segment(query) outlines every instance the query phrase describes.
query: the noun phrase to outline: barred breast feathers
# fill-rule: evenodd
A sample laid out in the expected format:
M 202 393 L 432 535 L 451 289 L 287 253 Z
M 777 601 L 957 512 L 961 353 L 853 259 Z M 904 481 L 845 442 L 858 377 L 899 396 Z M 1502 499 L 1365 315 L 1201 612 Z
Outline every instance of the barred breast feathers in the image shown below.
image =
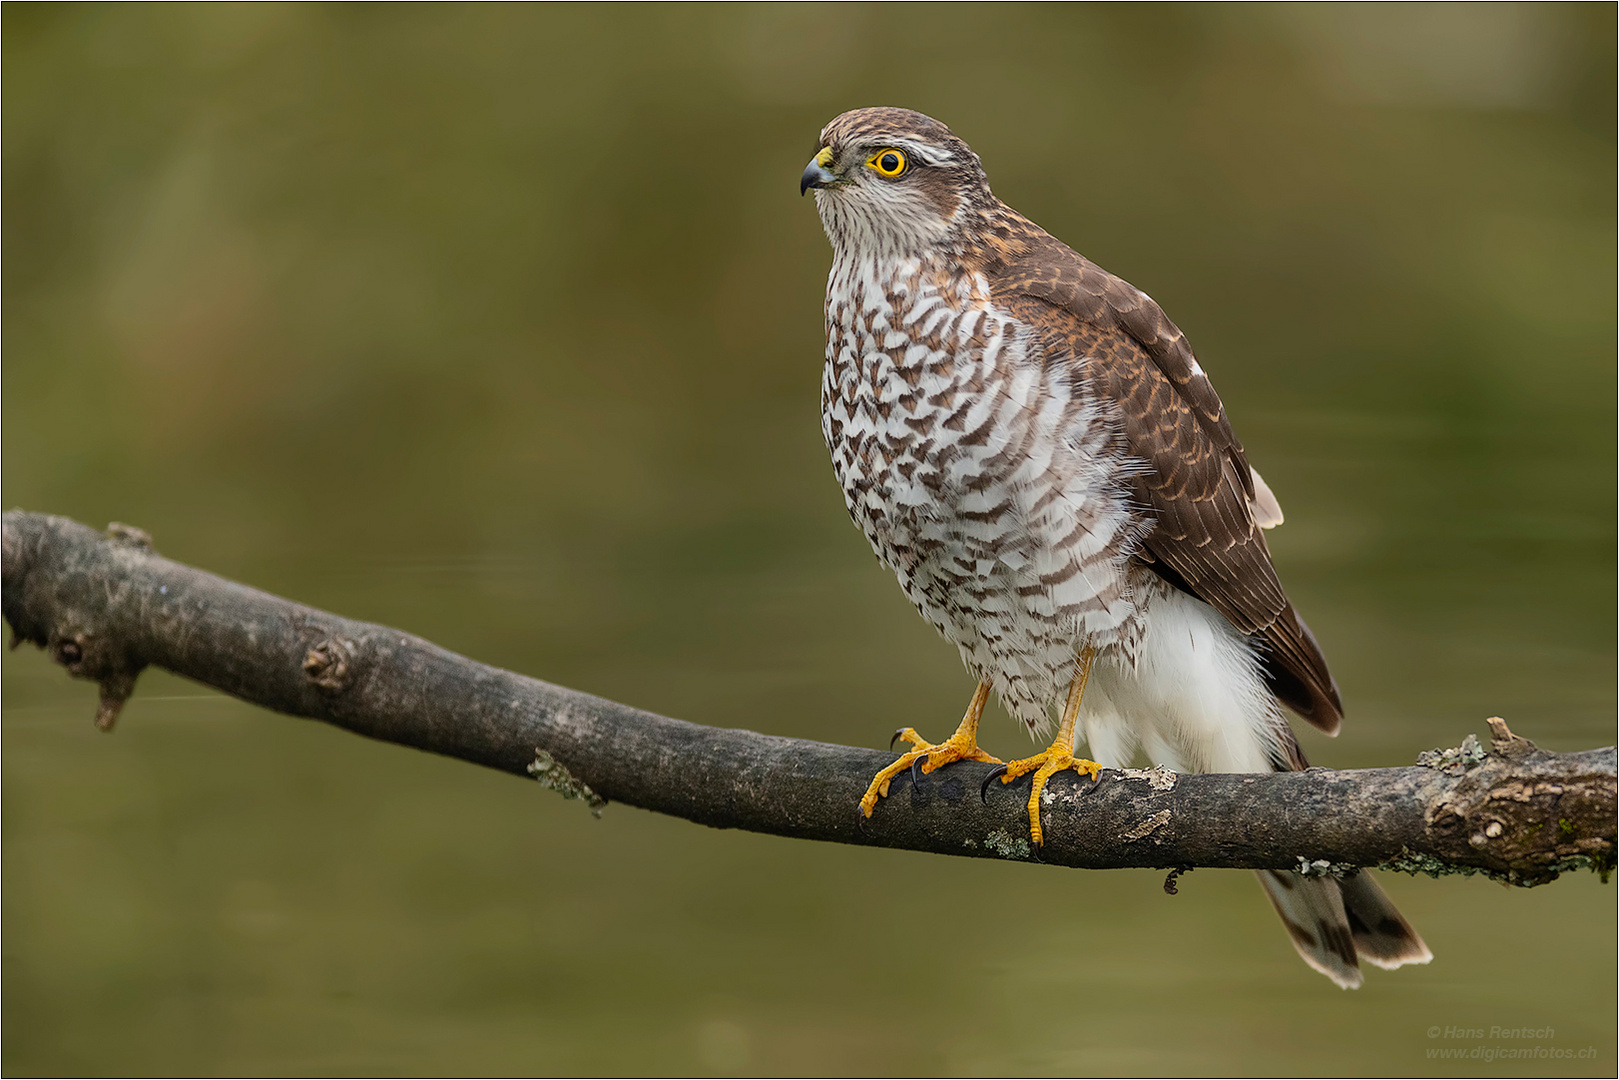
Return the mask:
M 1125 480 L 1142 466 L 1129 460 L 1117 419 L 1089 386 L 1080 363 L 1052 363 L 1027 329 L 992 300 L 986 277 L 938 261 L 851 254 L 841 246 L 828 282 L 828 348 L 823 380 L 823 431 L 852 517 L 923 615 L 959 648 L 970 670 L 993 681 L 1010 710 L 1032 728 L 1042 728 L 1072 673 L 1077 641 L 1128 648 L 1138 632 L 1125 568 L 1148 526 L 1131 508 Z

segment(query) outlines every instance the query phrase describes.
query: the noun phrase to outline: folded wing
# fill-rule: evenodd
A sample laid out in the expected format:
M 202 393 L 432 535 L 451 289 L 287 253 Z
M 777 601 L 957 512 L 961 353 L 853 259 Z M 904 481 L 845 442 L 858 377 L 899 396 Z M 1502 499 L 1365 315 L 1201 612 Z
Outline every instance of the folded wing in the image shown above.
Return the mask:
M 1050 362 L 1075 362 L 1099 398 L 1116 406 L 1132 455 L 1149 466 L 1130 481 L 1137 502 L 1154 513 L 1157 522 L 1137 556 L 1170 583 L 1211 605 L 1259 646 L 1271 688 L 1282 702 L 1327 733 L 1336 734 L 1342 718 L 1341 698 L 1318 644 L 1287 598 L 1274 569 L 1261 529 L 1281 521 L 1280 505 L 1249 464 L 1214 388 L 1196 361 L 1184 336 L 1148 296 L 1046 235 L 991 282 L 996 298 L 1037 335 Z

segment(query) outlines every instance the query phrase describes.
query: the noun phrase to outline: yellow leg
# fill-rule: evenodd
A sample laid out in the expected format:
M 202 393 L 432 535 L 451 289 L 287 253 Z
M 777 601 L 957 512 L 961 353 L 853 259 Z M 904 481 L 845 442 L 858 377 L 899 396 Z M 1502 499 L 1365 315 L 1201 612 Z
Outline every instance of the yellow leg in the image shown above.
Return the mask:
M 980 682 L 956 732 L 942 744 L 929 744 L 910 727 L 901 730 L 896 737 L 912 744 L 916 748 L 901 755 L 895 762 L 878 773 L 860 802 L 859 807 L 865 817 L 870 819 L 879 798 L 887 796 L 892 779 L 921 759 L 920 771 L 924 774 L 956 761 L 967 760 L 1000 764 L 1000 760 L 979 749 L 976 738 L 978 726 L 992 686 L 987 682 Z
M 1038 847 L 1044 842 L 1039 813 L 1041 795 L 1049 778 L 1058 772 L 1072 768 L 1094 779 L 1102 767 L 1096 762 L 1073 756 L 1073 750 L 1077 716 L 1094 660 L 1094 650 L 1086 645 L 1079 654 L 1078 663 L 1055 740 L 1045 751 L 1031 757 L 1007 763 L 1004 774 L 1000 778 L 1004 785 L 1031 771 L 1035 772 L 1028 804 L 1032 842 Z

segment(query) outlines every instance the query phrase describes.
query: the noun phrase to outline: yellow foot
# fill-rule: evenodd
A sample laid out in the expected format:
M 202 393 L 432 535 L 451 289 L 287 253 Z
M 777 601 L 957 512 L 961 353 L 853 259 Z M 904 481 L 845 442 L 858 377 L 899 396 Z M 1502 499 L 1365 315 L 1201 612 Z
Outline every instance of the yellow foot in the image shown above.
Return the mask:
M 1044 843 L 1039 811 L 1041 795 L 1050 777 L 1066 769 L 1073 769 L 1086 774 L 1094 781 L 1102 767 L 1099 763 L 1074 756 L 1072 752 L 1078 713 L 1096 653 L 1091 646 L 1086 645 L 1080 649 L 1067 700 L 1054 742 L 1044 751 L 1029 758 L 1014 761 L 992 772 L 981 789 L 981 795 L 986 795 L 990 781 L 999 775 L 1004 785 L 1032 770 L 1034 774 L 1028 805 L 1032 843 L 1038 848 Z
M 942 744 L 930 744 L 912 728 L 907 727 L 897 732 L 895 738 L 911 743 L 916 748 L 904 753 L 893 763 L 879 772 L 874 778 L 858 806 L 865 818 L 870 818 L 879 799 L 888 796 L 891 780 L 908 769 L 918 768 L 924 775 L 951 763 L 964 760 L 1000 764 L 1000 760 L 979 748 L 973 733 L 959 730 Z
M 1103 767 L 1099 763 L 1083 758 L 1076 757 L 1059 741 L 1044 751 L 1031 757 L 1008 763 L 985 780 L 985 787 L 998 774 L 1002 783 L 1006 784 L 1033 770 L 1034 774 L 1028 805 L 1032 841 L 1037 848 L 1043 844 L 1043 835 L 1039 812 L 1041 795 L 1048 780 L 1057 773 L 1070 768 L 1094 779 Z

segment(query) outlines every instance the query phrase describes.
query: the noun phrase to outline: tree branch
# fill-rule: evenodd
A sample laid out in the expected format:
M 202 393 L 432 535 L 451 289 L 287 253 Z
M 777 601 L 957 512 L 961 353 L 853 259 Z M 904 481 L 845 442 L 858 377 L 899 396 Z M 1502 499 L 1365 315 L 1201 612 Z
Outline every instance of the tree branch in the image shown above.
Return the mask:
M 47 648 L 73 675 L 100 683 L 97 724 L 109 730 L 143 667 L 154 664 L 275 711 L 324 721 L 354 732 L 526 776 L 598 808 L 608 799 L 722 828 L 957 855 L 1027 859 L 1083 868 L 1168 867 L 1308 868 L 1319 874 L 1377 865 L 1433 873 L 1483 873 L 1524 886 L 1550 881 L 1563 870 L 1590 865 L 1605 873 L 1615 860 L 1615 749 L 1563 754 L 1540 751 L 1492 719 L 1493 747 L 1487 754 L 1474 739 L 1414 767 L 1253 775 L 1178 775 L 1159 770 L 1106 771 L 1095 784 L 1069 774 L 1052 780 L 1044 811 L 1048 843 L 1036 854 L 1027 843 L 1027 779 L 978 798 L 988 766 L 963 762 L 913 782 L 902 775 L 870 821 L 857 825 L 855 806 L 871 776 L 892 759 L 889 753 L 685 723 L 472 661 L 409 634 L 312 609 L 162 558 L 141 531 L 114 524 L 105 536 L 68 519 L 10 511 L 3 522 L 3 611 L 15 637 Z

